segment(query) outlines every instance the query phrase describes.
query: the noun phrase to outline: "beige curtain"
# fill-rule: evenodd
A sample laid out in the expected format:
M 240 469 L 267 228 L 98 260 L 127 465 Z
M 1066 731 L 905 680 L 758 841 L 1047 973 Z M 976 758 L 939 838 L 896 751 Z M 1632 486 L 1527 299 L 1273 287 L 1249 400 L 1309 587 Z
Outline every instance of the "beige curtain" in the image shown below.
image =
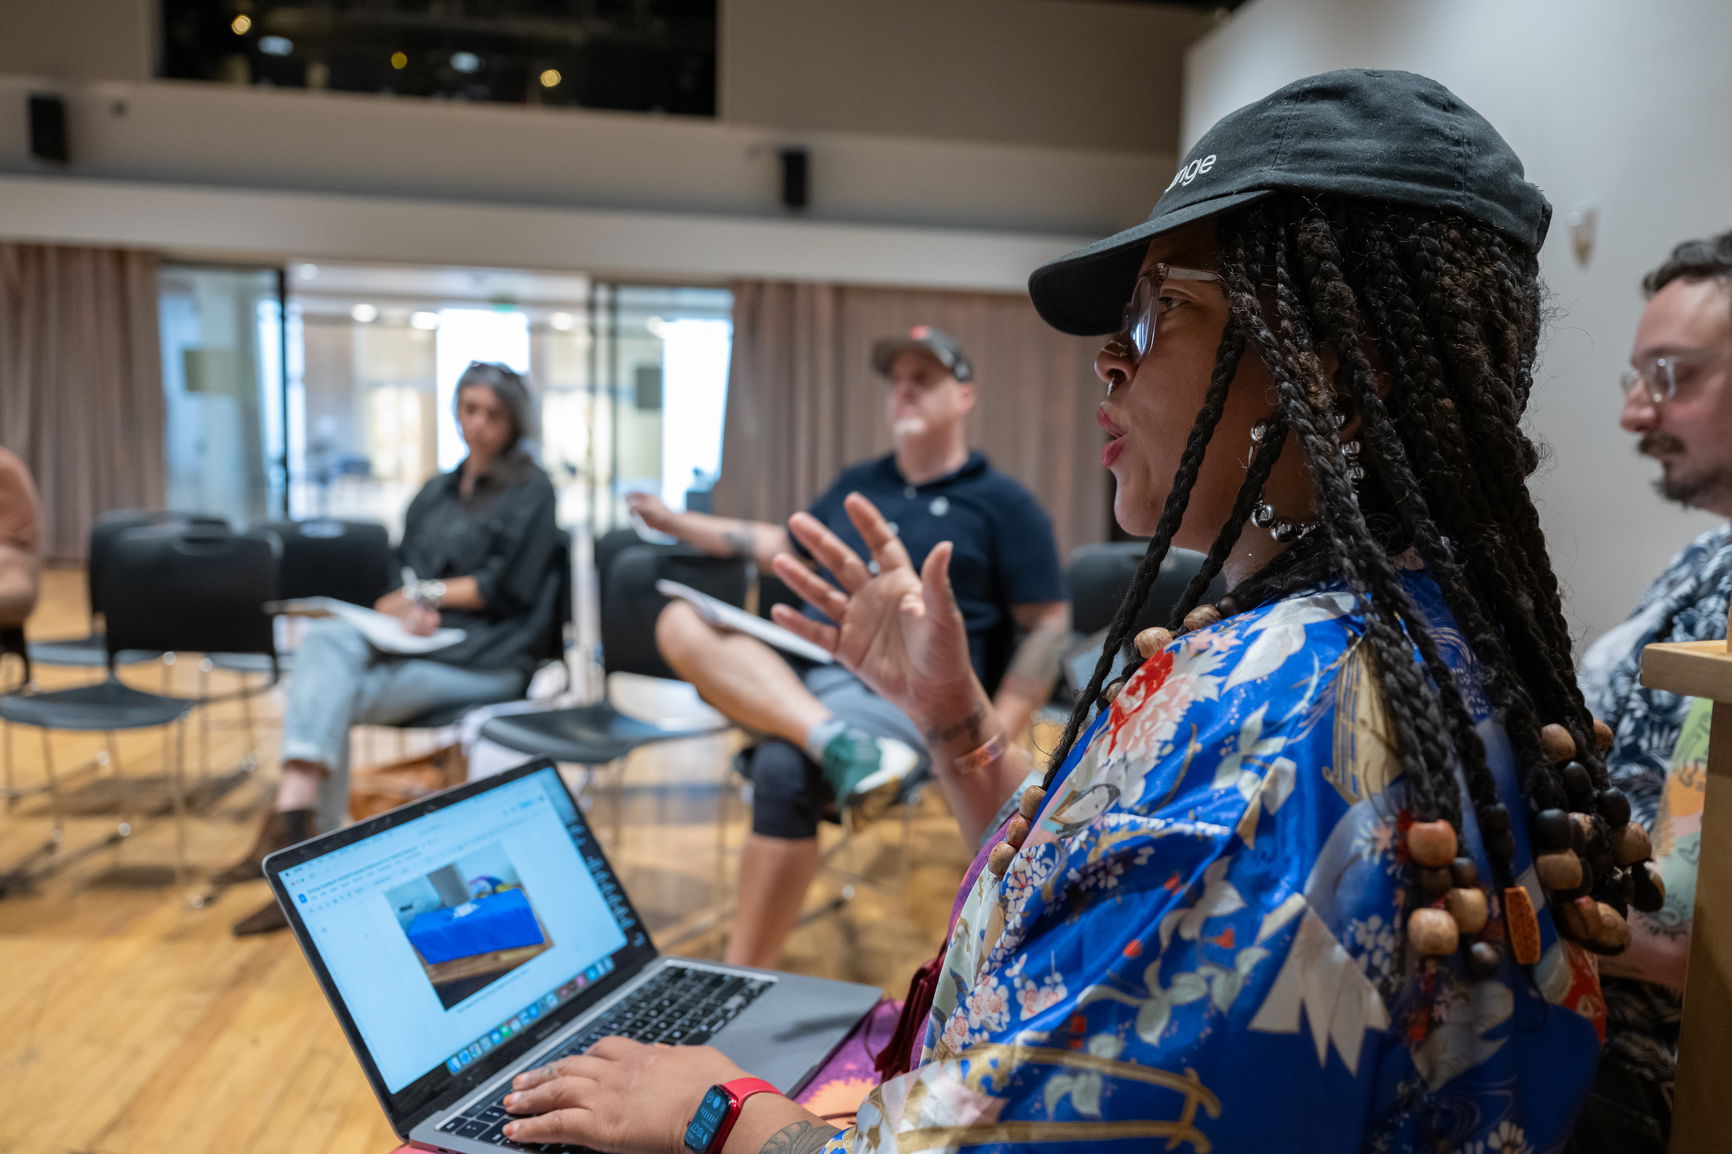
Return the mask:
M 41 495 L 43 513 L 42 554 L 48 558 L 74 560 L 84 557 L 92 521 L 100 511 L 116 508 L 161 508 L 165 500 L 164 403 L 159 346 L 157 257 L 130 250 L 0 243 L 0 442 L 20 456 L 32 472 Z
M 1098 462 L 1102 438 L 1093 413 L 1102 392 L 1091 371 L 1098 340 L 1066 337 L 1045 326 L 1023 294 L 868 288 L 828 284 L 749 281 L 734 284 L 734 341 L 717 512 L 777 522 L 814 499 L 848 463 L 889 451 L 881 383 L 868 362 L 873 341 L 926 323 L 955 336 L 973 363 L 978 399 L 970 430 L 971 441 L 1001 470 L 1019 479 L 1051 514 L 1062 550 L 1108 537 L 1110 479 Z

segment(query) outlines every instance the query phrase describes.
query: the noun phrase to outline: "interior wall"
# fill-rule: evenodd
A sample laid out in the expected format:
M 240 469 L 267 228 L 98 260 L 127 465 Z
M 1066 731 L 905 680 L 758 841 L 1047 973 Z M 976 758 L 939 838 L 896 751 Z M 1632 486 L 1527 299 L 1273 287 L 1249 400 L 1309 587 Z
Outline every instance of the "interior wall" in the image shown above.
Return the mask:
M 1726 46 L 1732 42 L 1732 7 L 1719 0 L 1678 0 L 1662 5 L 1634 5 L 1618 0 L 1309 0 L 1253 0 L 1191 48 L 1186 61 L 1182 150 L 1220 116 L 1300 76 L 1337 67 L 1396 67 L 1435 76 L 1486 116 L 1513 146 L 1557 210 L 1541 260 L 1555 310 L 1529 420 L 1553 451 L 1534 483 L 1550 547 L 1569 594 L 1570 615 L 1585 640 L 1623 619 L 1673 552 L 1716 519 L 1664 504 L 1651 489 L 1659 468 L 1634 453 L 1634 439 L 1617 428 L 1620 376 L 1643 302 L 1638 282 L 1679 240 L 1732 229 L 1732 149 L 1725 147 L 1725 110 L 1732 107 L 1732 70 L 1726 66 Z M 1585 267 L 1572 256 L 1566 215 L 1583 206 L 1597 211 L 1597 241 Z
M 787 127 L 1163 153 L 1172 152 L 1176 134 L 1182 49 L 1214 21 L 1212 14 L 1173 6 L 1076 0 L 722 0 L 718 108 L 724 121 Z
M 0 4 L 0 72 L 92 79 L 144 80 L 154 68 L 156 0 L 3 0 Z
M 294 259 L 460 267 L 574 270 L 611 278 L 718 284 L 742 277 L 1021 291 L 1030 270 L 1093 238 L 1089 235 L 898 227 L 521 206 L 32 176 L 0 175 L 0 238 L 60 244 L 99 244 L 148 249 L 183 258 L 274 263 Z

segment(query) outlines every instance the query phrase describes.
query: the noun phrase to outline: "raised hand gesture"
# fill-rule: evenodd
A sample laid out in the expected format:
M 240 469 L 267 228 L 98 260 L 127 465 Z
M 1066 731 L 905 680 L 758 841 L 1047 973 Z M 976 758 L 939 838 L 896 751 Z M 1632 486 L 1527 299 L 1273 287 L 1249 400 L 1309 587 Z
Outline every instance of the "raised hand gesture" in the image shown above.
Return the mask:
M 828 651 L 878 693 L 923 726 L 965 702 L 985 700 L 970 663 L 966 629 L 947 578 L 952 545 L 944 541 L 929 553 L 923 571 L 917 572 L 894 530 L 871 502 L 855 492 L 846 498 L 845 509 L 870 550 L 876 573 L 847 545 L 809 513 L 795 514 L 789 521 L 790 532 L 837 581 L 834 585 L 785 552 L 774 559 L 774 573 L 836 624 L 823 624 L 780 604 L 773 608 L 774 621 Z

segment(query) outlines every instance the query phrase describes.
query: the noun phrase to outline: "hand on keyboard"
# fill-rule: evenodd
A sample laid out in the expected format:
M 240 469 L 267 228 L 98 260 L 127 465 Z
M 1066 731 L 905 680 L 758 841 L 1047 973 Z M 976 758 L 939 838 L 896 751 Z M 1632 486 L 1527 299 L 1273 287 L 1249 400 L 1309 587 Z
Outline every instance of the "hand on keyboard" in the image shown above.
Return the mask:
M 581 1055 L 567 1057 L 518 1077 L 503 1104 L 518 1119 L 506 1125 L 503 1135 L 515 1144 L 549 1143 L 579 1145 L 626 1153 L 680 1149 L 685 1127 L 710 1086 L 744 1076 L 745 1071 L 714 1048 L 683 1045 L 648 1045 L 620 1037 L 605 1037 Z

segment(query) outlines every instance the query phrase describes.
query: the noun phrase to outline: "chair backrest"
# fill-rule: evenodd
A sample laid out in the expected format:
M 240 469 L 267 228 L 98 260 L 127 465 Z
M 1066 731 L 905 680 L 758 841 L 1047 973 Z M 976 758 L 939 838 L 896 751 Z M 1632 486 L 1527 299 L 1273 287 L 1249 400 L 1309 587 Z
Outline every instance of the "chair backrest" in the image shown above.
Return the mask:
M 1072 629 L 1084 637 L 1106 629 L 1131 585 L 1147 547 L 1144 541 L 1085 544 L 1072 552 L 1068 576 L 1072 606 Z M 1202 553 L 1175 548 L 1169 550 L 1151 591 L 1136 619 L 1135 629 L 1165 624 L 1183 592 L 1204 561 Z M 1222 583 L 1218 577 L 1204 596 L 1207 601 L 1220 594 Z
M 206 527 L 228 529 L 229 521 L 219 515 L 155 510 L 124 509 L 107 511 L 98 515 L 92 527 L 87 560 L 87 588 L 92 618 L 105 613 L 101 590 L 102 571 L 108 560 L 109 548 L 121 535 L 133 529 L 160 524 L 182 523 Z
M 114 540 L 103 578 L 107 646 L 111 670 L 117 653 L 125 650 L 260 654 L 276 659 L 273 620 L 264 610 L 265 603 L 277 598 L 276 577 L 281 542 L 274 534 L 256 531 L 240 534 L 211 527 L 170 524 L 131 529 Z
M 630 526 L 611 530 L 596 539 L 593 546 L 594 554 L 594 571 L 598 596 L 605 597 L 607 578 L 613 562 L 621 552 L 628 548 L 648 544 Z M 602 604 L 605 613 L 605 600 Z
M 543 588 L 541 596 L 553 598 L 549 632 L 531 654 L 537 663 L 563 662 L 570 638 L 573 621 L 573 605 L 572 534 L 566 530 L 558 530 L 552 577 L 548 585 Z
M 760 570 L 757 574 L 757 599 L 755 610 L 757 614 L 767 620 L 773 620 L 772 610 L 775 605 L 782 604 L 789 606 L 797 611 L 803 611 L 807 603 L 778 577 L 771 572 Z
M 315 519 L 303 521 L 274 521 L 257 526 L 279 537 L 282 548 L 277 596 L 286 599 L 325 596 L 370 608 L 395 582 L 388 531 L 383 524 L 332 519 Z
M 618 551 L 601 581 L 600 618 L 603 667 L 606 673 L 627 672 L 675 680 L 677 676 L 662 659 L 655 645 L 655 620 L 668 600 L 654 588 L 656 580 L 667 579 L 685 584 L 738 607 L 745 603 L 748 570 L 744 560 L 717 558 L 683 547 L 639 543 Z

